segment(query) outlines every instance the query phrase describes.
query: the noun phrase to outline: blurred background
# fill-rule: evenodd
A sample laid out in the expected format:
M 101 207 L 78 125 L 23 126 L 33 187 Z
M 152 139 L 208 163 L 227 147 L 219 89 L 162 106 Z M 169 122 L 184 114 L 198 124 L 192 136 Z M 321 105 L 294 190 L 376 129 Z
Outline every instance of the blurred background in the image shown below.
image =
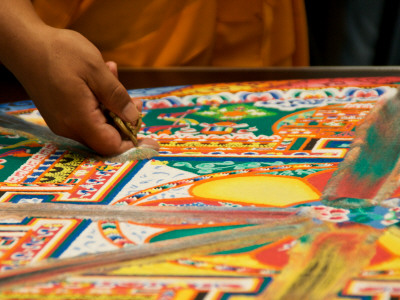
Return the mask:
M 400 65 L 400 0 L 305 0 L 307 15 L 310 51 L 310 66 L 373 66 Z
M 276 67 L 239 67 L 227 68 L 203 67 L 141 68 L 134 68 L 124 67 L 119 69 L 120 80 L 127 89 L 161 86 L 222 82 L 315 78 L 348 77 L 391 76 L 400 76 L 400 0 L 293 0 L 286 2 L 305 4 L 306 11 L 307 27 L 303 31 L 308 33 L 309 48 L 304 55 L 309 56 L 311 68 L 305 66 L 288 68 Z M 0 64 L 0 102 L 21 99 L 25 99 L 29 97 L 13 75 L 6 68 Z M 65 3 L 66 7 L 71 7 L 72 3 L 86 2 L 83 0 L 32 0 L 32 3 L 47 3 L 53 5 L 57 3 Z M 247 6 L 256 0 L 218 0 L 224 3 L 227 7 L 232 8 L 235 3 Z M 91 3 L 100 3 L 113 6 L 117 2 L 104 0 L 91 1 L 85 0 Z M 186 4 L 186 0 L 174 1 L 164 3 Z M 283 0 L 266 1 L 273 4 L 283 4 Z M 131 6 L 133 2 L 121 0 L 119 2 Z M 104 31 L 95 29 L 98 24 L 94 28 L 95 32 L 101 35 Z M 240 9 L 237 15 L 242 16 L 244 11 Z M 286 38 L 286 34 L 279 34 L 279 37 Z M 209 0 L 203 0 L 202 4 L 207 4 Z M 199 30 L 204 31 L 203 22 Z M 86 14 L 80 20 L 86 20 Z M 144 6 L 149 3 L 143 0 Z M 305 38 L 303 44 L 308 45 Z M 59 18 L 53 19 L 58 22 Z

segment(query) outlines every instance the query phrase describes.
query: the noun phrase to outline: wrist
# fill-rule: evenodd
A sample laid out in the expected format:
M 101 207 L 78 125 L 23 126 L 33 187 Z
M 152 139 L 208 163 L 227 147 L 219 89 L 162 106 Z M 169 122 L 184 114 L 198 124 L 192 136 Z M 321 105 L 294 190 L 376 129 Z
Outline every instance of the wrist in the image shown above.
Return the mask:
M 35 13 L 30 1 L 20 0 L 1 0 L 0 5 L 0 61 L 19 78 L 23 72 L 30 65 L 34 63 L 35 57 L 43 51 L 46 38 L 51 33 L 51 28 L 44 23 Z

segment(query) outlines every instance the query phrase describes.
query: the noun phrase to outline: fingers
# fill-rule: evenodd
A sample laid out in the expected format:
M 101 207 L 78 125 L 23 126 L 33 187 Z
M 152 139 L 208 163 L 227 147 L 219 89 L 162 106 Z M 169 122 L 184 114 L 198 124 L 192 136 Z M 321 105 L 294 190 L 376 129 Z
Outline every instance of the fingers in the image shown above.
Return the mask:
M 118 78 L 118 73 L 117 64 L 113 61 L 107 61 L 106 64 L 109 69 L 113 75 L 117 78 Z M 133 101 L 137 108 L 141 113 L 142 110 L 142 101 L 141 101 L 138 99 L 132 99 L 131 97 L 131 101 Z
M 139 110 L 131 100 L 130 96 L 126 90 L 116 77 L 116 67 L 115 63 L 109 62 L 102 67 L 96 74 L 92 74 L 91 78 L 88 79 L 89 86 L 96 97 L 106 108 L 113 112 L 125 121 L 135 123 L 139 117 Z
M 143 104 L 141 100 L 137 99 L 135 99 L 131 98 L 131 100 L 135 105 L 140 112 L 142 112 L 142 110 Z
M 148 148 L 149 148 L 153 149 L 157 151 L 159 150 L 160 146 L 157 141 L 154 140 L 150 138 L 143 138 L 138 141 L 139 143 L 139 147 Z
M 92 80 L 88 80 L 89 87 L 98 101 L 102 103 L 106 108 L 118 115 L 121 119 L 135 124 L 142 110 L 142 101 L 135 99 L 131 99 L 126 90 L 118 80 L 117 66 L 115 62 L 107 62 L 102 70 L 94 75 Z M 118 131 L 114 127 L 107 123 L 100 109 L 96 109 L 91 116 L 87 116 L 90 123 L 80 127 L 85 128 L 79 134 L 81 138 L 87 145 L 100 154 L 108 156 L 122 153 L 135 146 L 131 141 L 122 140 L 121 136 Z M 139 146 L 151 148 L 155 150 L 159 150 L 159 143 L 149 138 L 139 140 Z
M 106 123 L 94 122 L 81 127 L 85 129 L 80 132 L 81 139 L 84 140 L 87 145 L 98 153 L 104 156 L 111 156 L 119 154 L 124 152 L 134 147 L 132 141 L 128 140 L 123 140 L 120 135 L 118 131 L 112 126 Z M 139 139 L 139 147 L 150 148 L 159 151 L 159 146 L 158 142 L 150 138 Z
M 120 135 L 116 128 L 106 122 L 106 121 L 100 110 L 96 110 L 89 115 L 87 121 L 85 120 L 82 125 L 80 125 L 81 130 L 79 132 L 80 139 L 84 141 L 84 143 L 98 153 L 104 156 L 111 156 L 122 153 L 128 150 L 134 146 L 132 142 L 127 140 L 123 140 Z
M 107 61 L 106 64 L 109 69 L 113 75 L 117 78 L 118 78 L 118 74 L 117 65 L 114 61 Z

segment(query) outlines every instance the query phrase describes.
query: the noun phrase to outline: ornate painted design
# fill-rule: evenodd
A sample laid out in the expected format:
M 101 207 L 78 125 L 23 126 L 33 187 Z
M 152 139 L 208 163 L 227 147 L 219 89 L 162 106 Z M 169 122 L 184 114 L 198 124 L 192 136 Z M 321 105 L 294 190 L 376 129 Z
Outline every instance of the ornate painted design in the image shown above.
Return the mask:
M 24 286 L 4 284 L 0 299 L 93 299 L 187 299 L 254 299 L 279 294 L 281 298 L 296 299 L 295 295 L 319 295 L 323 298 L 344 298 L 376 299 L 398 297 L 400 246 L 398 223 L 400 218 L 400 188 L 381 205 L 346 209 L 327 206 L 320 201 L 321 193 L 347 152 L 354 138 L 354 130 L 371 110 L 378 99 L 395 89 L 400 77 L 384 77 L 254 82 L 185 86 L 130 91 L 131 96 L 142 100 L 144 108 L 143 124 L 138 137 L 155 137 L 161 144 L 160 156 L 149 160 L 128 162 L 123 164 L 96 161 L 36 140 L 24 138 L 0 129 L 0 204 L 2 211 L 0 218 L 0 278 L 11 280 L 24 276 Z M 0 110 L 39 124 L 44 123 L 31 101 L 0 105 Z M 52 263 L 60 265 L 75 262 L 72 276 L 66 269 L 52 269 Z M 164 212 L 159 219 L 145 219 L 147 212 Z M 114 262 L 127 253 L 139 253 L 134 259 Z M 101 258 L 105 266 L 91 267 L 87 264 Z M 43 278 L 37 282 L 33 268 L 41 268 Z M 48 205 L 53 205 L 52 215 L 40 215 L 41 208 L 47 211 Z M 215 217 L 214 211 L 233 215 L 228 222 L 224 215 Z M 144 214 L 131 219 L 127 214 L 136 210 Z M 261 227 L 257 234 L 243 234 Z M 215 242 L 200 246 L 208 238 Z M 17 210 L 26 206 L 37 210 Z M 106 210 L 125 213 L 105 214 Z M 259 219 L 269 215 L 268 223 Z M 48 277 L 50 270 L 58 275 Z

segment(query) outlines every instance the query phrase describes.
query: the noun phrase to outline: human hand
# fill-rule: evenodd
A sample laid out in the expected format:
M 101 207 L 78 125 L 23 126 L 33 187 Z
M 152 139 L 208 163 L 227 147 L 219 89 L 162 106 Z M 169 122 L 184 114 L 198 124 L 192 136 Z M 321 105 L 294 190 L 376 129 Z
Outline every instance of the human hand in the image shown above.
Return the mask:
M 141 108 L 141 103 L 132 101 L 129 95 L 117 78 L 117 69 L 115 63 L 105 63 L 100 53 L 96 47 L 80 34 L 74 31 L 50 28 L 46 28 L 40 32 L 42 44 L 33 51 L 30 63 L 26 64 L 22 73 L 19 78 L 52 131 L 59 135 L 73 139 L 85 144 L 100 154 L 108 156 L 124 152 L 134 146 L 131 141 L 123 140 L 117 130 L 109 124 L 100 107 L 101 104 L 124 120 L 133 124 L 137 122 Z M 146 139 L 138 142 L 158 150 L 158 145 L 154 140 Z

